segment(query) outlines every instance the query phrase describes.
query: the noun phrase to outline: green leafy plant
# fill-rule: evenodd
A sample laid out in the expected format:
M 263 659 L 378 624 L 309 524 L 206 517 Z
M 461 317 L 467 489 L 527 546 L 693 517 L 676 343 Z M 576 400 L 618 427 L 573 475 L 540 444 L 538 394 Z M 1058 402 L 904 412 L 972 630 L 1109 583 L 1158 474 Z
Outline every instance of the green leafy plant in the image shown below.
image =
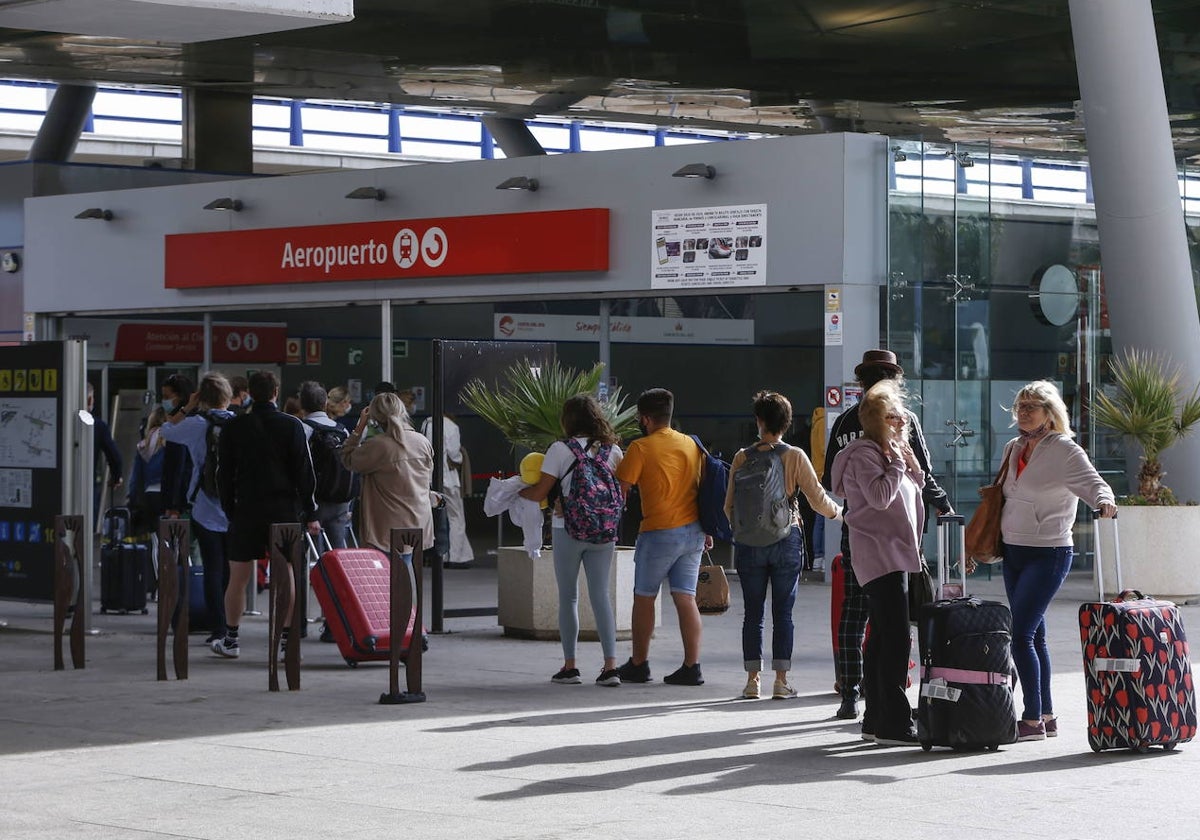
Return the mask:
M 569 397 L 582 393 L 596 393 L 605 366 L 597 364 L 587 372 L 562 366 L 557 360 L 548 364 L 523 360 L 514 364 L 502 373 L 498 387 L 494 388 L 478 379 L 469 381 L 460 395 L 466 405 L 497 428 L 513 445 L 543 452 L 555 441 L 562 438 L 560 415 L 563 404 Z M 625 406 L 621 389 L 615 388 L 600 404 L 606 418 L 620 437 L 624 438 L 636 433 L 636 406 Z
M 1138 476 L 1138 498 L 1128 502 L 1155 505 L 1177 505 L 1173 492 L 1162 481 L 1165 474 L 1160 458 L 1165 450 L 1188 434 L 1200 418 L 1200 385 L 1187 394 L 1181 383 L 1181 371 L 1161 354 L 1131 349 L 1112 361 L 1111 369 L 1117 388 L 1116 397 L 1110 397 L 1101 391 L 1097 393 L 1094 417 L 1099 424 L 1134 439 L 1142 448 L 1142 461 Z

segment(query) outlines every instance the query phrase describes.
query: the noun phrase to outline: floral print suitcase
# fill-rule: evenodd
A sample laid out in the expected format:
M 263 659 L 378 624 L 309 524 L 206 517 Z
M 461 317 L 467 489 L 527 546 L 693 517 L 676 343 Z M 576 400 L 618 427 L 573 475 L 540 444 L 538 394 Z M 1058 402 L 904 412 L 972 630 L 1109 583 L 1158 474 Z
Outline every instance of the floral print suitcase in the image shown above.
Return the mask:
M 1080 605 L 1079 620 L 1087 698 L 1088 741 L 1094 751 L 1123 748 L 1145 752 L 1154 745 L 1169 750 L 1195 737 L 1197 725 L 1195 694 L 1187 638 L 1178 608 L 1174 603 L 1145 596 L 1134 590 L 1123 590 L 1120 574 L 1119 546 L 1114 529 L 1118 598 L 1105 602 L 1098 533 L 1095 543 L 1100 600 Z
M 1168 750 L 1195 737 L 1197 725 L 1195 695 L 1187 641 L 1178 608 L 1172 602 L 1143 597 L 1139 592 L 1125 591 L 1118 601 L 1081 604 L 1079 613 L 1088 713 L 1088 740 L 1093 751 L 1127 747 L 1143 752 L 1155 744 Z

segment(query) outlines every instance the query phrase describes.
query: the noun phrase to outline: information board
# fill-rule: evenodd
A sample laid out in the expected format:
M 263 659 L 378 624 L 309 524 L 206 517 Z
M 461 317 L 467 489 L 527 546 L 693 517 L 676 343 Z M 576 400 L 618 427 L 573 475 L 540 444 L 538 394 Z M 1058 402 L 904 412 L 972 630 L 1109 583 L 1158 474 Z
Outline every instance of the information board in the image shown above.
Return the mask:
M 51 601 L 53 593 L 53 518 L 62 511 L 63 376 L 64 344 L 57 342 L 40 342 L 20 346 L 0 347 L 0 598 Z

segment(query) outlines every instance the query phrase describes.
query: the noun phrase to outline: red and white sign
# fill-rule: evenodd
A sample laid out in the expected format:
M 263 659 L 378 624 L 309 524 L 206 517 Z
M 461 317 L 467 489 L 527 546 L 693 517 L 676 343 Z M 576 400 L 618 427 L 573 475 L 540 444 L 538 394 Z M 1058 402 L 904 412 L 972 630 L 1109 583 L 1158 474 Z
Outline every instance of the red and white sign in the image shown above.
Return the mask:
M 398 279 L 421 277 L 588 271 L 606 271 L 609 266 L 609 209 L 587 209 L 470 216 L 169 235 L 165 237 L 165 288 L 193 288 Z
M 826 395 L 826 405 L 831 408 L 836 408 L 840 406 L 842 402 L 842 392 L 840 388 L 836 386 L 831 386 L 827 388 Z
M 289 365 L 297 365 L 301 363 L 302 355 L 302 345 L 303 339 L 296 337 L 287 337 L 285 345 L 286 356 L 285 363 Z
M 322 351 L 322 339 L 318 338 L 307 338 L 305 341 L 305 363 L 309 365 L 318 365 L 321 363 Z
M 203 362 L 204 329 L 203 324 L 134 322 L 119 324 L 112 360 L 121 361 Z M 231 324 L 214 324 L 212 328 L 212 363 L 234 363 L 245 362 L 278 363 L 285 355 L 286 327 L 274 326 Z

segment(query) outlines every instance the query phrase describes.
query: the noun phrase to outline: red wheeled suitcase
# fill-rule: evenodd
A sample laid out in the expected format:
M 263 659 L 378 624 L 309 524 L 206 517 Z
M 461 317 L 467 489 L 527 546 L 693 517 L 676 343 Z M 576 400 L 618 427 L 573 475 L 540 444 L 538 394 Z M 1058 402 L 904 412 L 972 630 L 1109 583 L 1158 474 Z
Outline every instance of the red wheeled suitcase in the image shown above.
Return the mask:
M 1156 745 L 1168 750 L 1195 737 L 1197 726 L 1195 694 L 1186 636 L 1179 611 L 1174 603 L 1143 596 L 1140 592 L 1123 589 L 1115 521 L 1113 546 L 1119 596 L 1113 601 L 1105 602 L 1097 518 L 1095 562 L 1100 601 L 1083 603 L 1078 611 L 1087 695 L 1088 743 L 1095 752 L 1119 747 L 1144 752 Z
M 391 643 L 390 626 L 390 566 L 387 554 L 372 548 L 346 548 L 326 551 L 315 565 L 310 582 L 338 648 L 348 665 L 355 667 L 360 661 L 389 660 Z M 403 658 L 411 641 L 415 619 L 415 610 L 407 622 L 401 654 Z

